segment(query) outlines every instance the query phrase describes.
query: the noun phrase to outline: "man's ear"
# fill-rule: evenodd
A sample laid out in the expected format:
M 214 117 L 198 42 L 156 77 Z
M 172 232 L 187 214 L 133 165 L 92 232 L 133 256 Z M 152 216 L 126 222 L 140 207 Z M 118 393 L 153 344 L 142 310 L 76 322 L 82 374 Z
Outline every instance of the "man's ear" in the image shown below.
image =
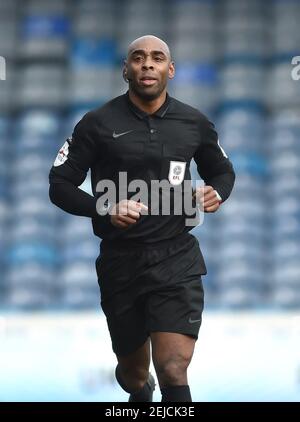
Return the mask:
M 173 79 L 175 75 L 175 65 L 174 61 L 171 61 L 169 65 L 168 75 L 169 79 Z
M 127 75 L 128 71 L 127 66 L 127 61 L 128 60 L 124 59 L 123 64 L 123 73 L 122 71 L 124 81 L 127 83 L 128 83 Z

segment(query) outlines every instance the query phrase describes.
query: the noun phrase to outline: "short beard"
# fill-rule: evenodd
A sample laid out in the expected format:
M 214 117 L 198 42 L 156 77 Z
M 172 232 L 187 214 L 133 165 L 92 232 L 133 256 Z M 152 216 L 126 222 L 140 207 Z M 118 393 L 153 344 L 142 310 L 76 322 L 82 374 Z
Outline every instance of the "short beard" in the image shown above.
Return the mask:
M 133 92 L 139 97 L 144 100 L 148 101 L 152 101 L 158 98 L 161 94 L 164 91 L 165 87 L 159 87 L 158 91 L 154 93 L 150 93 L 142 92 L 133 84 L 129 84 L 130 87 Z

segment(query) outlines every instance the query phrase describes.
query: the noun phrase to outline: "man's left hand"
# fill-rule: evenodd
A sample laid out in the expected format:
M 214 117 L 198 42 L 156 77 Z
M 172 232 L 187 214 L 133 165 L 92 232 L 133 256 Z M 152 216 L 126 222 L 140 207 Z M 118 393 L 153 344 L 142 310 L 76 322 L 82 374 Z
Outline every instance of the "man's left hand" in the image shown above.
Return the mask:
M 210 213 L 217 211 L 220 206 L 222 202 L 216 190 L 211 186 L 203 186 L 205 187 L 201 187 L 197 188 L 195 194 L 197 203 L 200 204 L 201 208 L 205 212 L 212 212 Z

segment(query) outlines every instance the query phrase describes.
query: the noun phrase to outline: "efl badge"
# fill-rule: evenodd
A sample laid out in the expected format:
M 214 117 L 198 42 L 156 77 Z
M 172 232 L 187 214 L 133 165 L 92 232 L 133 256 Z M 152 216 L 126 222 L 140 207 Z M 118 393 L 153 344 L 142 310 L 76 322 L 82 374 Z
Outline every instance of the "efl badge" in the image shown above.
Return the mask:
M 173 185 L 177 185 L 181 184 L 184 179 L 186 164 L 186 162 L 174 161 L 170 161 L 170 165 L 168 178 L 169 182 Z
M 67 160 L 69 151 L 69 146 L 71 142 L 71 140 L 69 137 L 68 139 L 64 144 L 59 151 L 54 163 L 54 167 L 60 166 L 61 165 Z

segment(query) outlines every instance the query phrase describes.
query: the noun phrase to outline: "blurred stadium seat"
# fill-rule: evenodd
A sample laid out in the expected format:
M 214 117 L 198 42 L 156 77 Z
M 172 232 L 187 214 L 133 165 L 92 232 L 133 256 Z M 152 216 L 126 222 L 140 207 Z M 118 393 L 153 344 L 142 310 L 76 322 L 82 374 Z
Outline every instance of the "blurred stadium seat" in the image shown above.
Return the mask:
M 121 69 L 129 42 L 142 35 L 149 33 L 165 38 L 171 48 L 177 73 L 170 85 L 171 95 L 200 109 L 216 124 L 221 144 L 232 160 L 237 174 L 236 184 L 231 198 L 216 215 L 206 215 L 204 224 L 192 230 L 199 240 L 207 264 L 208 275 L 203 277 L 207 307 L 228 309 L 279 308 L 300 308 L 300 122 L 300 83 L 291 79 L 291 57 L 299 55 L 300 35 L 300 2 L 295 0 L 219 0 L 170 0 L 166 1 L 126 0 L 76 0 L 32 0 L 26 1 L 0 0 L 0 53 L 7 61 L 7 81 L 0 81 L 0 305 L 7 310 L 54 309 L 94 309 L 99 307 L 99 291 L 94 263 L 99 251 L 100 240 L 93 237 L 91 225 L 87 219 L 66 215 L 51 204 L 48 197 L 48 173 L 59 148 L 85 112 L 126 91 Z M 194 179 L 198 178 L 196 167 L 192 161 L 191 172 Z M 88 178 L 82 187 L 89 192 L 90 188 Z

